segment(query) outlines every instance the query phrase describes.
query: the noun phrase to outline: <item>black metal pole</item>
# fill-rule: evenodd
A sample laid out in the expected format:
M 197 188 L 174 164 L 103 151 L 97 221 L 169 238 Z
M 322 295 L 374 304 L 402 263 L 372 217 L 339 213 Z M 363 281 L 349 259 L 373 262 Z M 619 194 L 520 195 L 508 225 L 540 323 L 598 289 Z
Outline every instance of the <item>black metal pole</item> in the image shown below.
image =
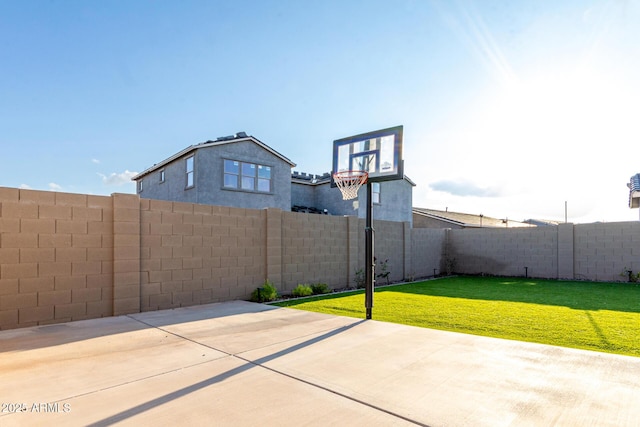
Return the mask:
M 374 231 L 372 223 L 373 219 L 372 185 L 369 181 L 367 184 L 367 202 L 366 215 L 365 238 L 365 297 L 366 319 L 372 319 L 373 298 L 375 278 L 374 244 Z

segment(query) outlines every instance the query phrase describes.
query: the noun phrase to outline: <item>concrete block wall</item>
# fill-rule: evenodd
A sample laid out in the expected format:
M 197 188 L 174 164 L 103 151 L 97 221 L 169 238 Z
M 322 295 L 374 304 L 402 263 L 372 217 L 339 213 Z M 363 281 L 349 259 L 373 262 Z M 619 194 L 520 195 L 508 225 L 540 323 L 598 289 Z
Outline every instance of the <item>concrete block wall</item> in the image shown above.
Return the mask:
M 268 248 L 270 257 L 278 257 L 281 252 L 281 274 L 268 274 L 269 278 L 283 294 L 289 292 L 299 284 L 325 283 L 333 288 L 355 287 L 356 271 L 363 268 L 365 263 L 365 220 L 352 216 L 336 216 L 314 215 L 268 209 L 267 214 L 277 224 L 277 217 L 281 218 L 281 247 L 272 246 Z M 377 273 L 381 272 L 380 267 L 381 261 L 388 260 L 387 265 L 390 281 L 400 281 L 406 276 L 410 263 L 404 261 L 410 257 L 410 230 L 409 224 L 389 221 L 374 221 L 375 243 L 374 251 L 379 263 Z M 277 225 L 271 225 L 267 234 L 276 230 Z
M 630 270 L 636 273 L 640 272 L 640 222 L 615 222 L 617 223 L 561 224 L 557 227 L 545 227 L 522 229 L 474 229 L 450 230 L 451 240 L 451 255 L 455 260 L 455 272 L 463 274 L 484 274 L 521 276 L 525 274 L 524 266 L 528 267 L 527 274 L 532 277 L 605 281 L 628 281 L 625 270 Z
M 508 276 L 525 276 L 525 266 L 527 273 L 530 277 L 551 278 L 556 278 L 558 274 L 558 227 L 540 227 L 521 229 L 494 229 L 486 228 L 450 230 L 451 248 L 449 256 L 453 257 L 454 272 L 462 274 L 486 274 Z
M 348 268 L 351 252 L 349 246 L 348 217 L 316 215 L 292 212 L 280 212 L 282 223 L 282 273 L 279 292 L 289 292 L 299 284 L 325 283 L 333 288 L 344 287 L 349 275 Z
M 640 222 L 619 222 L 613 223 L 580 224 L 573 227 L 575 243 L 575 278 L 603 281 L 628 281 L 625 270 L 631 270 L 635 273 L 640 272 Z
M 266 276 L 266 242 L 267 214 L 265 210 L 258 210 L 141 199 L 140 290 L 140 311 L 156 310 L 239 299 L 248 299 L 252 291 L 263 283 Z
M 558 267 L 557 278 L 564 279 L 571 279 L 575 278 L 575 255 L 574 251 L 575 245 L 573 224 L 559 224 L 558 229 L 557 245 L 558 247 L 558 258 L 557 263 Z
M 435 274 L 443 274 L 441 267 L 443 252 L 443 247 L 447 230 L 443 229 L 413 228 L 411 231 L 411 258 L 410 256 L 411 265 L 410 272 L 407 277 L 408 279 L 415 278 L 420 278 L 433 276 L 435 270 Z
M 259 210 L 142 199 L 133 194 L 115 194 L 109 197 L 27 190 L 0 187 L 0 330 L 247 298 L 268 277 L 283 294 L 301 283 L 326 283 L 333 288 L 354 287 L 355 271 L 364 267 L 364 218 L 302 214 L 271 208 Z M 431 276 L 453 259 L 455 273 L 521 276 L 539 277 L 612 281 L 627 281 L 625 270 L 640 271 L 640 222 L 583 224 L 521 229 L 412 229 L 409 223 L 374 221 L 376 258 L 380 261 L 387 260 L 391 281 Z
M 364 228 L 365 222 L 362 220 L 354 216 L 345 217 L 347 224 L 347 242 L 349 249 L 347 253 L 347 278 L 343 287 L 354 287 L 357 285 L 356 280 L 356 272 L 359 270 L 364 268 L 365 260 L 364 237 L 365 239 Z
M 377 260 L 375 275 L 382 273 L 381 265 L 387 259 L 387 269 L 390 281 L 401 281 L 408 275 L 408 271 L 405 271 L 405 265 L 404 260 L 411 255 L 405 252 L 411 248 L 405 248 L 405 240 L 410 241 L 410 236 L 405 236 L 404 226 L 408 223 L 388 221 L 377 221 L 373 220 L 373 227 L 375 231 L 374 254 Z M 360 220 L 361 239 L 360 243 L 361 249 L 361 264 L 364 265 L 365 220 Z M 380 285 L 386 284 L 386 279 L 376 277 L 376 283 Z
M 140 200 L 137 196 L 128 194 L 114 194 L 112 198 L 113 202 L 113 315 L 122 315 L 136 313 L 140 311 L 140 218 Z
M 5 188 L 0 188 L 0 329 L 6 329 L 108 316 L 113 315 L 113 198 L 107 197 Z

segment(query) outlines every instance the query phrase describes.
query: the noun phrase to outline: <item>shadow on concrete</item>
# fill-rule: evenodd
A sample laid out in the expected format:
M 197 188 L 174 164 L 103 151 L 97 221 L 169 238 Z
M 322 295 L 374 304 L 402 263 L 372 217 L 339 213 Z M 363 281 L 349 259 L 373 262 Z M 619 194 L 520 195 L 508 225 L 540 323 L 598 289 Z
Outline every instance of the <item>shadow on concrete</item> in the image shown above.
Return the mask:
M 171 310 L 138 313 L 130 315 L 100 318 L 25 328 L 11 329 L 0 332 L 0 353 L 7 352 L 32 350 L 42 348 L 62 345 L 74 342 L 150 329 L 167 325 L 233 316 L 238 314 L 255 313 L 278 309 L 279 308 L 260 304 L 249 303 L 245 301 L 235 301 L 237 302 L 217 303 L 179 308 Z M 151 324 L 147 321 L 141 321 L 140 318 L 153 319 L 157 320 Z
M 259 359 L 252 361 L 236 356 L 230 355 L 246 363 L 240 366 L 205 380 L 164 395 L 101 420 L 89 425 L 92 426 L 109 426 L 150 410 L 184 396 L 225 380 L 278 358 L 327 339 L 344 332 L 359 325 L 366 321 L 364 320 L 352 324 L 340 327 L 317 337 L 308 340 Z

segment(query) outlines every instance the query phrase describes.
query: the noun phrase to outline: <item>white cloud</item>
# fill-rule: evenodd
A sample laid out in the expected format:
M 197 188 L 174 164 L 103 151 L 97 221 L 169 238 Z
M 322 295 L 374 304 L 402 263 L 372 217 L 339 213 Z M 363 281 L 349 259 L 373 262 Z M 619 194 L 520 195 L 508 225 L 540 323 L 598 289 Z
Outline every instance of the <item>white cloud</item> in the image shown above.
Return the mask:
M 63 188 L 61 186 L 55 183 L 52 182 L 48 184 L 48 186 L 50 191 L 59 191 Z
M 32 188 L 28 185 L 26 184 L 22 184 L 18 187 L 21 189 L 30 189 Z
M 126 170 L 121 173 L 112 173 L 108 176 L 103 174 L 97 173 L 102 179 L 104 185 L 111 186 L 122 186 L 120 185 L 131 183 L 131 178 L 139 172 L 134 172 Z
M 481 187 L 469 181 L 463 180 L 442 180 L 428 184 L 434 190 L 457 196 L 495 197 L 499 197 L 504 195 L 500 189 L 496 188 L 491 188 Z
M 91 159 L 92 163 L 96 164 L 100 164 L 101 163 L 100 160 L 96 159 L 97 158 L 93 158 Z

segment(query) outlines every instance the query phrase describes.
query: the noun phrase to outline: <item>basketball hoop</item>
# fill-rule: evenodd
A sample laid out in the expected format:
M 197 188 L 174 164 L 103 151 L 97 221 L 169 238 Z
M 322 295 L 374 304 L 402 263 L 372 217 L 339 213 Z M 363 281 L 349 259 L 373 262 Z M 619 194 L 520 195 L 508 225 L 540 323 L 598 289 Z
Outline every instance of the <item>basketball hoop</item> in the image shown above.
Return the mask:
M 333 174 L 334 181 L 342 193 L 343 200 L 348 200 L 356 198 L 359 188 L 368 180 L 368 172 L 364 171 L 344 171 Z

